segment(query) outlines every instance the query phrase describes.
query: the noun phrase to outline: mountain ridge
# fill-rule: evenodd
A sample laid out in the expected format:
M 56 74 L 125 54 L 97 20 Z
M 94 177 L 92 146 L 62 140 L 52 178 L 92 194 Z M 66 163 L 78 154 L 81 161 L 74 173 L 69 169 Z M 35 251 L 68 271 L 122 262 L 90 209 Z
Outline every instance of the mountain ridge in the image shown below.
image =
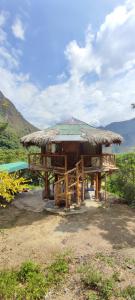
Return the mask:
M 21 137 L 28 134 L 38 130 L 35 126 L 28 122 L 16 108 L 14 104 L 0 91 L 0 126 L 3 122 L 5 125 L 5 129 L 0 132 L 0 146 L 6 148 L 13 148 L 20 147 L 20 137 Z M 135 118 L 131 118 L 133 119 L 116 122 L 113 122 L 105 126 L 101 126 L 100 128 L 113 131 L 123 136 L 124 140 L 124 143 L 122 144 L 121 149 L 123 149 L 135 147 Z
M 0 147 L 3 148 L 13 149 L 16 148 L 21 147 L 20 142 L 20 138 L 23 136 L 38 130 L 40 130 L 26 120 L 25 119 L 22 115 L 16 108 L 14 104 L 0 91 L 0 126 L 2 127 L 2 131 L 0 131 Z
M 101 127 L 105 129 L 106 130 L 110 130 L 115 132 L 118 133 L 123 136 L 124 140 L 122 146 L 130 147 L 134 147 L 135 145 L 135 118 L 133 118 L 129 120 L 126 120 L 118 122 L 113 122 L 103 127 Z

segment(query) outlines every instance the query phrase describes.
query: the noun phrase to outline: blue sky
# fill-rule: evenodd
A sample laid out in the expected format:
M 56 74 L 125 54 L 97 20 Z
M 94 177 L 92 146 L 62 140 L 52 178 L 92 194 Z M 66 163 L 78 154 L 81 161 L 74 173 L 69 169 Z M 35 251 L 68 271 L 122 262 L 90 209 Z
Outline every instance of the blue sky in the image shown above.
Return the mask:
M 70 0 L 66 1 L 62 0 L 0 0 L 0 88 L 3 93 L 11 99 L 24 116 L 26 118 L 37 126 L 42 128 L 72 115 L 87 122 L 97 125 L 103 125 L 113 121 L 125 120 L 135 116 L 130 107 L 130 103 L 134 102 L 135 98 L 135 43 L 134 39 L 135 29 L 135 4 L 133 0 L 123 1 L 114 0 L 76 1 Z

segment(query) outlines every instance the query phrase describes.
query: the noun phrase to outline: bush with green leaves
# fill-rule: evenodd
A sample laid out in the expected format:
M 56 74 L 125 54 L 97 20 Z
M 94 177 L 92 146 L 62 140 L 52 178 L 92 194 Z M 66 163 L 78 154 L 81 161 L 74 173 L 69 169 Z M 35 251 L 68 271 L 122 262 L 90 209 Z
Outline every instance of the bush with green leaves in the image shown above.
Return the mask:
M 116 162 L 119 169 L 119 170 L 110 176 L 108 180 L 108 191 L 112 193 L 116 194 L 120 197 L 124 199 L 126 203 L 132 206 L 135 206 L 135 153 L 128 153 L 126 154 L 120 154 L 116 156 Z
M 96 269 L 92 268 L 94 267 L 90 265 L 84 265 L 80 270 L 81 275 L 81 279 L 85 287 L 90 290 L 88 295 L 88 299 L 97 300 L 110 300 L 112 296 L 116 294 L 117 290 L 115 278 L 114 274 L 109 278 L 105 278 L 103 274 Z
M 18 300 L 32 300 L 45 299 L 45 295 L 47 294 L 48 290 L 54 287 L 63 282 L 64 279 L 69 270 L 67 257 L 63 256 L 58 256 L 52 264 L 44 269 L 34 262 L 28 261 L 22 264 L 19 271 L 6 271 L 0 272 L 0 299 L 5 300 L 17 299 Z

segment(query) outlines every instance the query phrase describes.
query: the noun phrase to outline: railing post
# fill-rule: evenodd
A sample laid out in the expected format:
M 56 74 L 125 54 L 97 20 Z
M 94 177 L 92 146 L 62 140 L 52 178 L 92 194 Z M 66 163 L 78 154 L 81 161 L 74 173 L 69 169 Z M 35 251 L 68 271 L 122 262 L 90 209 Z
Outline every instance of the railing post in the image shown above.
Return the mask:
M 68 174 L 66 174 L 64 175 L 65 179 L 65 192 L 66 204 L 66 208 L 69 208 L 68 195 L 68 191 L 69 193 L 68 188 Z
M 45 169 L 47 169 L 47 156 L 45 154 Z
M 76 184 L 77 198 L 77 203 L 79 207 L 80 203 L 80 193 L 79 188 L 80 190 L 79 183 L 79 175 L 78 164 L 76 164 Z
M 67 170 L 67 155 L 65 155 L 65 173 Z
M 84 179 L 85 181 L 84 170 L 84 160 L 82 156 L 81 158 L 82 172 L 82 202 L 84 202 L 85 194 L 85 182 Z
M 95 195 L 97 201 L 99 197 L 99 193 L 98 182 L 98 173 L 96 173 L 96 188 Z

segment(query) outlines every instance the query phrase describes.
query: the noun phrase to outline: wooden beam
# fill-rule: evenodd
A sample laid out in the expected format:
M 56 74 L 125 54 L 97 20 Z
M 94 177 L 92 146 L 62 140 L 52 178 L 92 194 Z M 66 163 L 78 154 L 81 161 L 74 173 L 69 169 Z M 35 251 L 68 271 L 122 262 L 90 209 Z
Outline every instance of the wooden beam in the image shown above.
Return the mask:
M 82 200 L 81 198 L 82 202 L 84 202 L 85 194 L 85 180 L 84 167 L 84 162 L 83 158 L 81 158 L 82 170 Z
M 49 197 L 49 183 L 48 176 L 48 172 L 45 172 L 45 198 L 48 199 Z
M 98 173 L 98 197 L 100 201 L 101 199 L 101 192 L 100 194 L 101 190 L 101 173 Z
M 99 185 L 98 178 L 98 173 L 96 173 L 96 189 L 95 194 L 96 200 L 99 200 L 99 196 L 98 183 Z

